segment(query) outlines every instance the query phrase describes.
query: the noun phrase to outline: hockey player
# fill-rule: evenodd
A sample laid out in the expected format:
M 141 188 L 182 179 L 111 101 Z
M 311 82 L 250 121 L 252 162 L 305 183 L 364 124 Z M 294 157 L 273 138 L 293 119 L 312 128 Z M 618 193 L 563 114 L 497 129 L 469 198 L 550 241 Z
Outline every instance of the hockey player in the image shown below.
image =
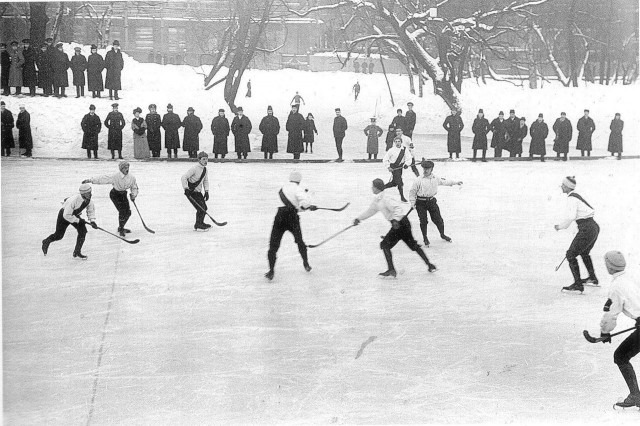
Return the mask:
M 392 174 L 392 178 L 388 183 L 384 185 L 384 189 L 397 186 L 401 197 L 402 202 L 407 202 L 403 194 L 402 170 L 408 168 L 411 163 L 411 156 L 407 154 L 407 148 L 402 146 L 402 139 L 397 137 L 394 140 L 394 146 L 388 150 L 383 158 L 383 164 Z
M 42 241 L 42 250 L 45 256 L 47 255 L 49 246 L 52 242 L 61 240 L 64 236 L 65 232 L 69 225 L 73 226 L 78 232 L 75 248 L 73 252 L 73 257 L 86 260 L 88 256 L 82 255 L 81 251 L 87 232 L 86 225 L 86 221 L 79 216 L 86 207 L 87 217 L 91 226 L 97 230 L 97 225 L 95 222 L 95 209 L 94 204 L 91 200 L 92 190 L 90 185 L 83 183 L 79 189 L 79 193 L 66 199 L 58 214 L 55 232 Z
M 202 150 L 197 156 L 198 162 L 195 166 L 190 169 L 183 175 L 181 180 L 185 195 L 196 209 L 196 221 L 194 226 L 194 230 L 202 229 L 207 230 L 212 226 L 204 223 L 207 207 L 206 203 L 209 199 L 209 184 L 206 166 L 208 162 L 208 154 Z M 204 197 L 201 191 L 204 189 Z
M 636 321 L 636 328 L 619 346 L 614 353 L 614 362 L 618 367 L 630 391 L 629 395 L 624 401 L 614 404 L 620 407 L 640 407 L 640 392 L 636 375 L 630 360 L 640 352 L 640 313 L 640 283 L 637 278 L 627 274 L 625 270 L 626 262 L 622 253 L 618 251 L 610 251 L 605 254 L 605 263 L 608 273 L 612 275 L 612 282 L 609 292 L 608 299 L 604 306 L 604 312 L 601 322 L 601 337 L 604 343 L 611 342 L 610 332 L 616 327 L 617 316 L 621 313 Z
M 578 231 L 566 253 L 566 258 L 569 264 L 574 280 L 573 284 L 562 289 L 564 290 L 583 292 L 584 288 L 583 284 L 587 283 L 597 285 L 598 280 L 595 274 L 592 261 L 589 254 L 597 239 L 600 230 L 599 226 L 593 218 L 594 214 L 594 210 L 588 202 L 578 194 L 574 192 L 576 185 L 576 180 L 574 176 L 570 176 L 563 179 L 561 186 L 563 193 L 568 194 L 567 199 L 567 209 L 560 224 L 553 225 L 556 231 L 568 228 L 571 223 L 575 220 L 578 227 Z M 589 274 L 587 279 L 581 280 L 579 266 L 577 256 L 581 256 Z
M 416 208 L 420 222 L 420 227 L 424 240 L 424 244 L 427 248 L 430 244 L 427 235 L 428 213 L 439 230 L 441 238 L 447 242 L 451 242 L 451 238 L 444 234 L 444 224 L 436 198 L 438 186 L 442 185 L 447 186 L 462 185 L 462 181 L 449 180 L 435 176 L 432 172 L 434 167 L 434 162 L 423 159 L 421 165 L 424 170 L 424 174 L 421 178 L 414 181 L 409 193 L 409 200 L 412 206 Z
M 129 173 L 130 165 L 128 161 L 124 161 L 119 164 L 119 172 L 112 175 L 106 175 L 85 179 L 82 183 L 84 184 L 89 183 L 102 185 L 103 184 L 112 184 L 113 187 L 109 195 L 111 200 L 118 211 L 119 215 L 119 223 L 118 232 L 120 236 L 124 237 L 126 233 L 132 232 L 124 227 L 131 215 L 130 203 L 127 199 L 127 190 L 130 190 L 129 198 L 134 202 L 138 194 L 138 188 L 135 177 Z
M 378 274 L 384 277 L 396 277 L 397 273 L 393 264 L 391 249 L 400 241 L 404 241 L 411 250 L 416 252 L 421 257 L 428 267 L 429 272 L 435 272 L 436 266 L 431 263 L 422 249 L 412 235 L 410 222 L 403 212 L 402 205 L 384 193 L 385 185 L 381 179 L 374 179 L 372 183 L 372 191 L 375 195 L 369 208 L 361 214 L 354 220 L 353 225 L 356 226 L 362 221 L 372 216 L 378 212 L 381 212 L 387 220 L 391 221 L 391 228 L 380 244 L 380 247 L 384 253 L 388 268 L 385 272 Z
M 414 146 L 410 137 L 404 134 L 404 130 L 401 128 L 395 128 L 396 138 L 401 138 L 402 142 L 402 147 L 406 148 L 405 155 L 409 156 L 410 166 L 417 178 L 419 173 L 417 168 L 415 164 L 414 150 Z
M 275 217 L 270 238 L 268 254 L 269 270 L 265 275 L 268 280 L 272 280 L 274 276 L 274 269 L 277 256 L 277 252 L 280 246 L 282 237 L 286 231 L 290 231 L 293 235 L 303 261 L 304 268 L 308 272 L 312 269 L 308 262 L 307 251 L 307 247 L 303 240 L 298 212 L 307 210 L 314 211 L 318 208 L 314 205 L 310 204 L 308 190 L 304 189 L 299 185 L 302 178 L 301 173 L 296 170 L 290 173 L 289 182 L 282 187 L 279 192 L 279 197 L 282 203 Z

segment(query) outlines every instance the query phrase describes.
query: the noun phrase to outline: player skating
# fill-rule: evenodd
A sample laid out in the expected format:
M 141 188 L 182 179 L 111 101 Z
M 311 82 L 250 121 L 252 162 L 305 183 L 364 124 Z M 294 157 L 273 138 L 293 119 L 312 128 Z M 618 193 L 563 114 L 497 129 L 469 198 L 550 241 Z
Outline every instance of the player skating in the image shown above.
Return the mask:
M 126 233 L 132 232 L 124 227 L 131 215 L 131 211 L 129 202 L 127 198 L 127 190 L 130 190 L 129 198 L 134 202 L 138 194 L 138 188 L 135 177 L 129 173 L 130 165 L 128 161 L 124 161 L 119 164 L 119 172 L 112 175 L 105 175 L 83 180 L 83 184 L 89 183 L 96 184 L 112 184 L 113 187 L 109 195 L 119 214 L 119 223 L 118 232 L 120 236 L 124 237 Z
M 428 247 L 430 243 L 427 235 L 428 213 L 437 227 L 442 239 L 451 243 L 451 238 L 444 234 L 444 224 L 436 198 L 437 190 L 440 185 L 447 186 L 462 185 L 462 181 L 449 180 L 435 176 L 432 172 L 434 167 L 434 163 L 423 159 L 420 165 L 424 168 L 424 173 L 422 177 L 414 181 L 409 193 L 409 200 L 411 204 L 417 211 L 420 222 L 420 227 L 424 240 L 424 244 Z
M 404 241 L 411 250 L 416 252 L 428 266 L 429 273 L 436 270 L 436 266 L 431 263 L 422 249 L 412 235 L 410 222 L 404 213 L 400 203 L 385 194 L 384 190 L 385 188 L 384 182 L 380 179 L 374 179 L 372 183 L 372 191 L 375 195 L 369 208 L 356 218 L 353 223 L 354 226 L 358 225 L 360 222 L 374 215 L 378 212 L 381 212 L 385 218 L 391 222 L 391 228 L 380 244 L 380 246 L 385 256 L 388 267 L 386 271 L 378 274 L 385 277 L 390 276 L 394 278 L 397 274 L 393 263 L 391 250 L 400 240 Z
M 384 189 L 397 186 L 402 201 L 407 202 L 403 194 L 403 185 L 402 174 L 403 170 L 409 167 L 411 163 L 411 157 L 407 152 L 407 148 L 402 146 L 402 138 L 397 136 L 394 140 L 394 146 L 388 150 L 383 158 L 383 164 L 392 174 L 391 180 L 384 186 Z
M 207 230 L 212 226 L 203 222 L 206 214 L 207 208 L 206 202 L 209 198 L 209 184 L 206 166 L 208 162 L 208 154 L 202 150 L 197 156 L 198 163 L 190 169 L 183 175 L 181 180 L 185 195 L 196 210 L 196 221 L 194 225 L 194 229 Z M 202 192 L 204 189 L 204 196 Z
M 596 276 L 591 258 L 589 254 L 595 243 L 600 231 L 599 225 L 593 220 L 594 210 L 588 202 L 574 191 L 576 187 L 576 178 L 571 176 L 563 179 L 561 186 L 563 193 L 568 194 L 566 210 L 560 223 L 553 226 L 557 231 L 568 228 L 571 223 L 575 220 L 578 227 L 578 231 L 566 253 L 566 258 L 569 264 L 574 280 L 573 284 L 563 288 L 563 290 L 583 292 L 585 283 L 598 285 L 598 280 Z M 582 280 L 580 276 L 580 271 L 577 256 L 581 256 L 589 274 L 587 279 Z
M 76 243 L 73 253 L 73 257 L 84 260 L 88 257 L 80 253 L 87 233 L 86 225 L 86 221 L 80 217 L 82 211 L 86 209 L 89 222 L 94 229 L 99 228 L 95 222 L 95 209 L 93 201 L 91 201 L 92 192 L 90 185 L 83 183 L 79 189 L 79 193 L 66 199 L 63 206 L 58 213 L 55 232 L 42 241 L 42 250 L 45 256 L 47 255 L 49 246 L 52 242 L 61 240 L 65 234 L 66 230 L 69 225 L 73 226 L 78 232 Z
M 277 256 L 277 252 L 280 246 L 282 237 L 286 231 L 290 231 L 293 235 L 303 261 L 303 265 L 307 273 L 312 269 L 308 262 L 307 251 L 307 247 L 303 240 L 298 212 L 308 210 L 314 211 L 318 208 L 310 203 L 308 191 L 300 186 L 302 177 L 300 172 L 294 171 L 290 173 L 289 181 L 279 191 L 279 197 L 282 204 L 279 208 L 274 220 L 270 238 L 268 254 L 269 270 L 265 275 L 267 279 L 272 280 L 274 276 L 274 269 Z

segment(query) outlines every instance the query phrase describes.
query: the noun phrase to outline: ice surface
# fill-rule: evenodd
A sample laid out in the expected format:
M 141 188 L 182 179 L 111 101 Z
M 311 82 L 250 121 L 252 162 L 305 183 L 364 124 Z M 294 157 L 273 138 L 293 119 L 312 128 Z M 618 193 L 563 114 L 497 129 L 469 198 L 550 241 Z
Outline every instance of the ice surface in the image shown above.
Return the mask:
M 134 247 L 90 228 L 83 252 L 90 257 L 86 262 L 71 259 L 76 230 L 69 228 L 64 240 L 52 244 L 46 258 L 40 251 L 41 240 L 53 231 L 61 200 L 75 193 L 82 179 L 115 171 L 116 162 L 2 159 L 2 199 L 4 394 L 5 424 L 91 424 L 366 423 L 483 423 L 564 422 L 637 425 L 638 412 L 614 412 L 610 406 L 628 391 L 612 359 L 616 345 L 589 344 L 581 335 L 583 329 L 596 333 L 610 280 L 601 259 L 606 250 L 619 249 L 627 256 L 630 269 L 638 269 L 638 160 L 529 163 L 437 163 L 435 174 L 464 181 L 463 187 L 440 188 L 438 198 L 452 244 L 441 241 L 430 223 L 431 247 L 425 252 L 440 271 L 430 275 L 419 258 L 401 243 L 393 251 L 399 277 L 389 281 L 376 277 L 386 267 L 378 243 L 389 226 L 379 214 L 309 253 L 312 272 L 305 272 L 291 235 L 284 237 L 273 282 L 265 281 L 267 240 L 278 203 L 277 191 L 294 166 L 279 164 L 210 164 L 211 215 L 230 224 L 205 233 L 193 232 L 194 210 L 182 194 L 180 177 L 190 165 L 183 163 L 131 163 L 140 187 L 139 209 L 155 236 L 144 231 L 134 209 L 128 226 L 141 242 Z M 316 211 L 301 214 L 304 240 L 310 245 L 349 225 L 371 200 L 370 183 L 374 177 L 389 178 L 380 164 L 346 164 L 296 164 L 318 205 L 336 207 L 352 202 L 344 212 Z M 567 265 L 554 272 L 576 231 L 574 227 L 558 233 L 552 229 L 562 200 L 558 183 L 566 174 L 577 176 L 579 192 L 594 206 L 601 233 L 592 253 L 602 288 L 587 287 L 583 296 L 561 294 L 559 288 L 572 282 Z M 110 186 L 93 186 L 98 225 L 115 232 L 118 215 L 108 196 Z M 618 329 L 628 328 L 632 321 L 620 316 Z M 417 215 L 411 214 L 414 236 L 418 231 Z

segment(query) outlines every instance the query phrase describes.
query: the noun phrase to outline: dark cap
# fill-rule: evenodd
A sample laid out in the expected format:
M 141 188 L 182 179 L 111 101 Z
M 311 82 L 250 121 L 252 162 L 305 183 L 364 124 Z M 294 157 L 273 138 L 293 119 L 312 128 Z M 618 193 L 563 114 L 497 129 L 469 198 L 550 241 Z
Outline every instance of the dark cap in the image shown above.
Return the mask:
M 539 113 L 538 116 L 539 118 L 543 118 L 543 113 Z
M 267 111 L 273 111 L 273 109 L 271 105 L 270 104 L 267 108 Z
M 95 50 L 99 49 L 97 47 L 97 45 L 93 44 L 92 44 L 90 48 L 92 50 L 96 49 Z
M 223 112 L 224 114 L 225 110 L 221 108 L 217 111 L 220 112 L 218 113 Z
M 187 111 L 195 111 L 193 107 L 188 107 Z
M 14 40 L 15 41 L 13 41 L 9 44 L 12 46 L 16 45 L 15 46 L 19 45 L 18 44 L 18 42 Z
M 511 113 L 509 114 L 514 113 L 515 115 L 515 110 L 513 109 L 512 108 L 509 112 Z
M 499 115 L 504 115 L 504 113 L 505 112 L 501 111 L 500 110 Z
M 423 158 L 420 164 L 421 164 L 422 167 L 426 169 L 430 169 L 434 168 L 434 164 L 432 161 L 428 160 L 426 160 Z
M 30 39 L 26 38 L 22 40 L 22 43 L 29 44 L 31 43 Z
M 526 123 L 526 118 L 524 117 L 520 117 L 520 121 L 525 121 Z
M 134 115 L 136 112 L 141 113 L 142 113 L 142 109 L 140 107 L 136 107 L 133 111 Z
M 157 108 L 156 104 L 150 104 L 148 108 L 150 109 L 152 108 L 156 109 Z
M 74 51 L 76 51 L 80 52 L 81 51 L 81 47 L 76 47 L 75 46 Z
M 566 112 L 561 112 L 561 116 L 566 116 Z
M 114 107 L 114 108 L 119 106 L 119 104 L 118 103 L 114 103 L 110 105 L 113 107 Z
M 335 108 L 335 112 L 339 112 L 342 110 L 339 108 Z
M 621 114 L 619 113 L 615 113 L 615 116 L 621 116 Z
M 57 49 L 58 48 L 63 46 L 63 43 L 62 42 L 58 42 L 56 45 Z
M 173 106 L 170 102 L 167 106 L 167 109 L 173 109 Z
M 95 105 L 91 104 L 89 108 L 90 110 L 94 110 L 96 109 Z
M 0 105 L 4 106 L 5 105 L 6 105 L 4 101 L 0 101 Z
M 243 108 L 241 107 L 237 107 L 237 111 L 242 112 L 243 112 Z
M 589 109 L 584 109 L 584 112 L 589 112 Z
M 397 112 L 402 113 L 402 109 L 397 109 L 398 110 L 395 112 L 399 113 Z
M 381 191 L 383 191 L 385 185 L 383 180 L 378 178 L 377 178 L 372 181 L 372 186 L 377 189 Z
M 45 42 L 53 42 L 53 38 L 49 37 L 48 36 L 45 40 Z
M 409 102 L 408 101 L 407 106 L 413 106 L 415 105 L 411 102 Z
M 479 109 L 478 113 L 483 113 L 484 115 L 484 113 L 483 109 Z
M 119 46 L 120 44 L 120 42 L 118 40 L 114 40 L 112 44 L 114 46 Z

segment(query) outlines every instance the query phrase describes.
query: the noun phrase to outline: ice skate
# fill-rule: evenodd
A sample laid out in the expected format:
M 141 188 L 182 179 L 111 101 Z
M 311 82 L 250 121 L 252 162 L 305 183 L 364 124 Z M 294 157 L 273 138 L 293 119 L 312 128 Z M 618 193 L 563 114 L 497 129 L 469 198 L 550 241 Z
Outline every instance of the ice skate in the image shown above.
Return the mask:
M 439 235 L 442 237 L 441 238 L 446 241 L 448 242 L 452 242 L 452 239 L 448 236 L 443 233 Z
M 76 258 L 77 258 L 81 260 L 87 260 L 88 257 L 84 255 L 80 252 L 74 252 L 73 255 L 74 260 Z
M 269 270 L 264 276 L 270 281 L 274 278 L 274 272 L 273 270 Z
M 396 278 L 397 274 L 395 270 L 394 269 L 390 269 L 386 271 L 378 274 L 380 275 L 378 276 L 385 277 L 389 277 Z
M 623 409 L 635 407 L 636 408 L 640 407 L 640 394 L 636 395 L 630 394 L 630 395 L 626 397 L 623 401 L 618 402 L 614 404 L 614 410 L 618 408 L 623 408 Z
M 582 293 L 584 291 L 584 287 L 582 283 L 578 282 L 568 286 L 564 287 L 563 286 L 562 291 L 567 291 L 574 292 L 574 291 Z
M 48 239 L 44 239 L 42 242 L 42 250 L 45 256 L 47 255 L 49 246 L 50 245 L 50 241 Z
M 581 279 L 581 284 L 585 285 L 598 286 L 599 286 L 599 282 L 597 278 L 595 277 L 588 277 L 590 278 Z

